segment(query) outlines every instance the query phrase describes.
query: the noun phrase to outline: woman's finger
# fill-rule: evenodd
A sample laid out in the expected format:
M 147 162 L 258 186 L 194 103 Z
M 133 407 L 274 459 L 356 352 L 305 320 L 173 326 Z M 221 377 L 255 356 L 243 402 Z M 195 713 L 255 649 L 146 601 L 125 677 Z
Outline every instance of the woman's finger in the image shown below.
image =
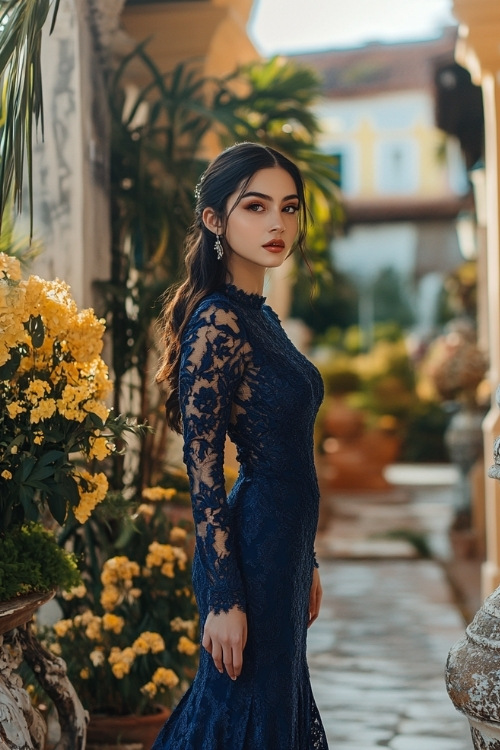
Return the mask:
M 221 645 L 217 642 L 212 642 L 212 650 L 211 652 L 214 663 L 217 669 L 222 674 L 224 670 L 223 663 L 223 654 Z
M 208 653 L 212 654 L 212 641 L 208 633 L 204 632 L 203 638 L 202 641 L 202 645 Z
M 233 651 L 230 645 L 228 645 L 223 647 L 223 658 L 224 666 L 228 674 L 231 679 L 236 679 L 233 662 Z
M 235 679 L 241 675 L 242 668 L 243 664 L 243 651 L 240 647 L 232 648 L 232 661 L 233 665 L 234 679 Z

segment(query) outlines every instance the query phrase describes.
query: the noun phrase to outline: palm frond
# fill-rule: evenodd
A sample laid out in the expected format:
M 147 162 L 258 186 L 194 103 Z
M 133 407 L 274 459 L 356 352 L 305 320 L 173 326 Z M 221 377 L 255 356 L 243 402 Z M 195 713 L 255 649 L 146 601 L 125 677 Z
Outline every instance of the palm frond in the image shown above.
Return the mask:
M 60 0 L 6 0 L 0 3 L 0 82 L 1 88 L 0 111 L 0 123 L 2 130 L 0 140 L 0 226 L 12 190 L 18 211 L 22 205 L 23 176 L 25 159 L 27 163 L 30 218 L 30 238 L 33 231 L 33 206 L 32 149 L 34 133 L 39 127 L 43 139 L 43 99 L 41 69 L 41 50 L 42 30 L 52 4 L 54 8 L 51 29 L 53 29 Z

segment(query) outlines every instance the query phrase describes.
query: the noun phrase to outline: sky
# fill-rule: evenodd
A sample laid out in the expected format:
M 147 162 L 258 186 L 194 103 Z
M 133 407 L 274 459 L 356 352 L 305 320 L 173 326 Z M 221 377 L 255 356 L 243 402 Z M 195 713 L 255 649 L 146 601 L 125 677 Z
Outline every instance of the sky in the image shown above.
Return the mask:
M 435 37 L 443 25 L 456 23 L 451 13 L 451 0 L 255 0 L 248 30 L 251 37 L 259 52 L 266 56 L 275 54 L 311 51 L 333 48 L 357 46 L 368 41 L 402 41 Z

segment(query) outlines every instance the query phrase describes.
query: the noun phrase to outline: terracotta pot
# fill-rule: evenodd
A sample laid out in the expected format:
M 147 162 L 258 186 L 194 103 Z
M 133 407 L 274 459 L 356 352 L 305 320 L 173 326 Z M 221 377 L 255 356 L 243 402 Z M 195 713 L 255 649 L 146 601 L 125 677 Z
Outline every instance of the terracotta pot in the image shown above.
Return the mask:
M 144 750 L 149 750 L 163 725 L 170 715 L 171 710 L 162 706 L 158 706 L 158 710 L 155 714 L 141 715 L 111 716 L 95 714 L 91 714 L 87 730 L 87 742 L 92 745 L 113 744 L 127 745 L 133 743 L 143 744 Z
M 6 602 L 0 602 L 0 635 L 1 635 L 13 629 L 30 621 L 37 609 L 43 604 L 53 598 L 55 591 L 42 593 L 32 593 L 21 596 Z
M 365 419 L 364 414 L 358 409 L 351 408 L 342 398 L 331 398 L 327 403 L 327 408 L 323 420 L 323 430 L 325 437 L 332 437 L 347 440 L 352 440 L 357 438 L 364 433 L 365 425 Z

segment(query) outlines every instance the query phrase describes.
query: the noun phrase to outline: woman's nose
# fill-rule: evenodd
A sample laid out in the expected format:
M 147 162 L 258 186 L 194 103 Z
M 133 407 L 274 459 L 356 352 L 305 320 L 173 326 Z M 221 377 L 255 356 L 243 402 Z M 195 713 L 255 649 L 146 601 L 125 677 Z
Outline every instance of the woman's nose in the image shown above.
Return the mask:
M 273 218 L 272 227 L 272 231 L 276 231 L 283 232 L 285 228 L 283 217 L 281 211 L 278 211 Z

